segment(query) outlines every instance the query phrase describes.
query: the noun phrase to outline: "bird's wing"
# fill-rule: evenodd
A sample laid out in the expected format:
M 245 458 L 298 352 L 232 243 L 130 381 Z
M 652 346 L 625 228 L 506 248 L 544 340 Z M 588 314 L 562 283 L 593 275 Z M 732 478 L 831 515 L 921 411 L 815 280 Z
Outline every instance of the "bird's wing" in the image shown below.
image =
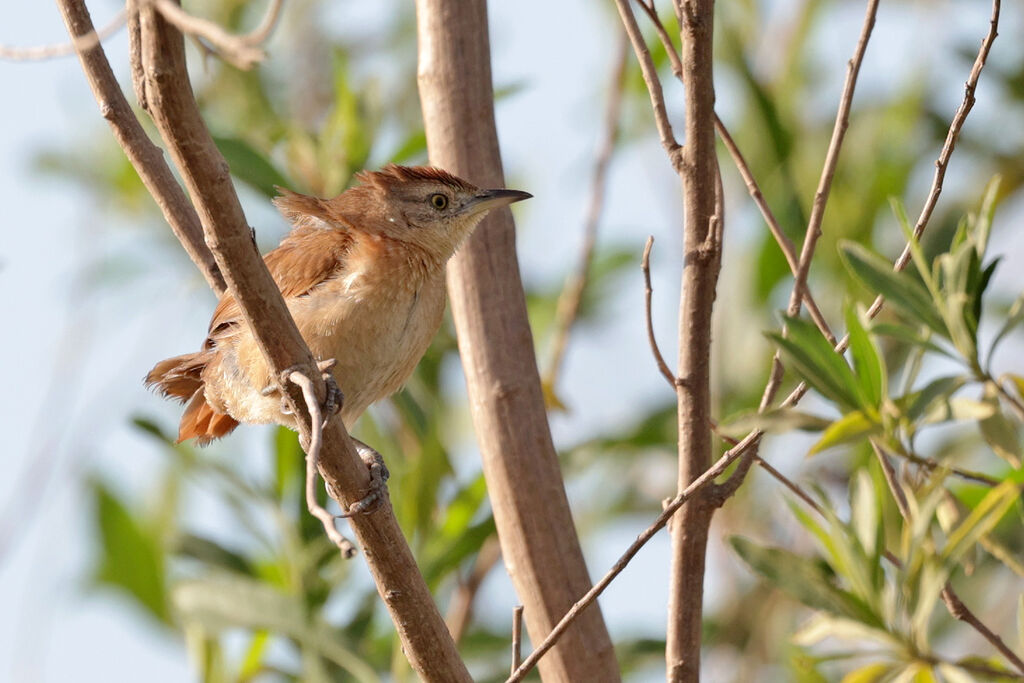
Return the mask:
M 293 220 L 296 226 L 277 247 L 264 257 L 265 263 L 285 299 L 303 296 L 322 283 L 344 271 L 346 256 L 354 240 L 347 230 L 323 225 L 327 216 L 321 200 L 289 192 L 275 201 L 286 216 Z M 217 340 L 233 335 L 238 324 L 242 319 L 240 308 L 236 300 L 228 291 L 221 298 L 211 320 L 206 347 L 214 346 Z

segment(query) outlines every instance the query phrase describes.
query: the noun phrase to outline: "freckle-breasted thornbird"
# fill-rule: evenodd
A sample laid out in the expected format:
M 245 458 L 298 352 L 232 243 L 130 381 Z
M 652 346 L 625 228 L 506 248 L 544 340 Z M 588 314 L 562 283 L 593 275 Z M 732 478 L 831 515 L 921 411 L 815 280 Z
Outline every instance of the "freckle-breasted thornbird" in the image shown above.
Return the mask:
M 395 392 L 408 379 L 440 326 L 445 304 L 444 265 L 488 211 L 530 197 L 529 193 L 503 189 L 483 190 L 438 168 L 389 166 L 378 172 L 362 172 L 356 176 L 362 183 L 331 199 L 321 199 L 284 190 L 274 202 L 294 228 L 264 259 L 300 331 L 317 360 L 336 360 L 330 371 L 344 397 L 341 417 L 348 428 L 372 403 Z M 187 404 L 179 428 L 178 442 L 194 437 L 200 445 L 224 436 L 240 423 L 276 423 L 295 428 L 294 416 L 282 410 L 281 398 L 269 390 L 277 385 L 234 298 L 226 292 L 217 304 L 202 350 L 159 362 L 146 377 L 146 384 Z

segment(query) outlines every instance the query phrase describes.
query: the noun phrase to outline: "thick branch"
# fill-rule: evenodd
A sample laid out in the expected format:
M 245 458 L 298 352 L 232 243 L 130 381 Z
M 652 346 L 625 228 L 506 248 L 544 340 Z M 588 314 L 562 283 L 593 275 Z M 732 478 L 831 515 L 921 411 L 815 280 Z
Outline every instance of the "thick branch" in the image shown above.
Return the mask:
M 682 57 L 683 79 L 686 92 L 686 139 L 680 171 L 683 188 L 685 222 L 683 275 L 679 319 L 679 357 L 677 374 L 679 490 L 683 491 L 711 466 L 710 391 L 711 323 L 721 256 L 720 230 L 724 219 L 720 199 L 714 125 L 713 42 L 714 0 L 686 0 L 681 6 Z M 680 511 L 671 525 L 673 550 L 666 653 L 668 680 L 674 683 L 699 680 L 703 605 L 703 587 L 706 548 L 713 507 L 700 496 Z
M 449 265 L 449 290 L 472 412 L 503 557 L 521 602 L 531 642 L 540 642 L 577 597 L 591 586 L 571 515 L 547 421 L 515 249 L 514 224 L 507 209 L 490 214 Z M 418 80 L 430 161 L 484 187 L 501 187 L 504 181 L 494 119 L 486 4 L 483 0 L 420 0 L 416 2 L 419 45 Z M 542 675 L 549 680 L 594 681 L 618 680 L 619 674 L 613 648 L 598 606 L 590 606 L 542 665 Z
M 59 0 L 58 4 L 89 83 L 102 115 L 108 122 L 117 140 L 161 210 L 172 230 L 214 291 L 219 294 L 225 290 L 225 282 L 210 250 L 204 242 L 202 227 L 195 211 L 164 160 L 162 151 L 149 139 L 121 91 L 102 47 L 98 41 L 88 38 L 96 35 L 89 13 L 81 0 Z
M 296 367 L 316 380 L 316 392 L 323 397 L 325 389 L 318 370 L 254 244 L 229 177 L 227 165 L 216 150 L 195 104 L 186 72 L 182 37 L 149 7 L 143 7 L 139 23 L 147 104 L 198 206 L 208 244 L 273 370 L 279 375 Z M 406 653 L 415 669 L 428 680 L 470 680 L 400 531 L 387 501 L 371 514 L 355 516 L 351 522 L 363 545 L 372 574 L 394 620 Z M 330 489 L 344 507 L 366 495 L 369 477 L 339 419 L 332 419 L 326 425 L 320 466 Z M 73 37 L 91 30 L 86 9 L 80 0 L 58 0 Z M 310 440 L 309 414 L 299 386 L 281 380 L 299 418 L 300 431 L 307 444 Z M 93 53 L 92 61 L 83 58 L 87 70 L 110 70 L 101 52 Z M 140 176 L 153 171 L 144 158 L 138 164 Z M 106 112 L 108 101 L 97 93 L 102 109 Z

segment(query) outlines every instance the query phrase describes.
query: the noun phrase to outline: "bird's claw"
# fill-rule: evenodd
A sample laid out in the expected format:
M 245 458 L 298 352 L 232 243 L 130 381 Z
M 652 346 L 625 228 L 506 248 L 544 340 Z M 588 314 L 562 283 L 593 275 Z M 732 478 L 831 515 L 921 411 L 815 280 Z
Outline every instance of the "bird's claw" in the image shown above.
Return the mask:
M 334 358 L 317 362 L 317 368 L 321 371 L 326 390 L 326 396 L 324 401 L 321 405 L 321 413 L 325 421 L 341 411 L 344 401 L 344 396 L 330 370 L 337 364 Z M 288 383 L 293 372 L 303 372 L 304 368 L 300 364 L 286 369 L 280 373 L 277 385 L 271 383 L 260 390 L 262 396 L 271 396 L 276 393 L 281 395 L 281 413 L 285 415 L 293 414 L 287 397 L 281 389 Z
M 381 455 L 374 449 L 356 439 L 352 439 L 354 445 L 359 456 L 368 467 L 370 476 L 370 484 L 368 492 L 363 498 L 349 505 L 347 510 L 338 517 L 345 518 L 370 512 L 387 497 L 388 491 L 386 484 L 390 474 Z

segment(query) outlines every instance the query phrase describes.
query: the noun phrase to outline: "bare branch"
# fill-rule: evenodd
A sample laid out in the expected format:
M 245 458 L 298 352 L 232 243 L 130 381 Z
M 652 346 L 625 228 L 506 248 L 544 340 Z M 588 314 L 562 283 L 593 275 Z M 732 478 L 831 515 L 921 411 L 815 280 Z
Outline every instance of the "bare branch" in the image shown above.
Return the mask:
M 653 327 L 652 308 L 652 299 L 653 291 L 651 283 L 651 276 L 649 259 L 654 240 L 653 236 L 649 236 L 645 245 L 642 257 L 641 264 L 645 285 L 645 315 L 648 340 L 659 370 L 671 387 L 675 389 L 677 379 L 667 364 L 660 350 Z
M 781 249 L 793 274 L 797 275 L 799 263 L 794 244 L 784 232 L 767 203 L 746 161 L 725 125 L 716 113 L 713 118 L 716 131 L 728 150 L 744 181 L 749 193 L 768 225 L 771 232 Z M 682 62 L 663 23 L 654 8 L 653 0 L 649 4 L 642 0 L 635 0 L 651 21 L 670 61 L 672 73 L 682 84 L 683 80 L 683 71 Z M 825 336 L 834 345 L 837 341 L 808 288 L 804 288 L 802 295 L 810 316 Z
M 728 467 L 750 448 L 758 443 L 762 435 L 761 431 L 754 431 L 731 449 L 721 456 L 718 461 L 664 506 L 663 510 L 654 522 L 642 532 L 613 565 L 609 571 L 585 594 L 572 607 L 562 618 L 545 638 L 505 682 L 514 683 L 523 679 L 569 627 L 579 614 L 595 601 L 607 587 L 625 568 L 642 547 L 663 528 L 678 510 L 728 469 Z
M 597 230 L 603 207 L 607 173 L 614 150 L 618 132 L 623 90 L 625 82 L 626 62 L 628 47 L 625 34 L 619 33 L 604 121 L 603 134 L 594 163 L 589 200 L 584 225 L 584 237 L 576 269 L 566 281 L 558 300 L 552 335 L 551 354 L 543 383 L 553 391 L 564 357 L 571 329 L 577 319 L 588 280 L 596 244 Z
M 946 171 L 961 130 L 967 117 L 975 103 L 975 93 L 980 76 L 988 57 L 993 43 L 998 34 L 998 25 L 1001 7 L 1001 0 L 993 0 L 988 32 L 983 40 L 965 85 L 964 97 L 953 118 L 939 156 L 935 163 L 936 169 L 928 196 L 913 230 L 915 238 L 920 239 L 930 219 L 942 190 Z M 894 265 L 894 270 L 902 270 L 911 259 L 910 247 L 908 243 Z M 882 297 L 878 296 L 869 310 L 869 315 L 873 310 L 876 314 L 882 303 Z
M 518 604 L 513 611 L 512 636 L 512 657 L 511 672 L 514 673 L 521 663 L 522 626 L 523 606 Z
M 172 230 L 214 291 L 219 294 L 225 290 L 225 282 L 210 250 L 205 243 L 202 227 L 195 211 L 163 158 L 163 153 L 148 137 L 121 91 L 101 45 L 97 41 L 83 48 L 74 40 L 95 33 L 89 14 L 81 0 L 59 0 L 59 6 L 76 48 L 85 73 L 103 116 L 107 121 L 120 145 L 158 205 Z
M 112 35 L 124 25 L 127 14 L 125 9 L 121 9 L 109 23 L 99 30 L 91 30 L 82 35 L 73 37 L 71 42 L 23 48 L 0 45 L 0 59 L 12 61 L 39 61 L 86 52 L 97 46 L 104 40 Z
M 174 0 L 141 0 L 153 4 L 168 22 L 187 35 L 193 36 L 208 43 L 221 58 L 242 70 L 248 70 L 265 59 L 266 53 L 260 46 L 267 38 L 274 27 L 279 16 L 283 0 L 272 0 L 264 18 L 253 32 L 243 35 L 232 35 L 217 23 L 188 14 Z
M 280 377 L 283 371 L 301 369 L 309 378 L 317 368 L 253 242 L 233 188 L 227 166 L 213 144 L 193 98 L 185 64 L 182 36 L 149 5 L 143 5 L 139 11 L 140 51 L 149 109 L 196 202 L 210 247 L 271 369 Z M 367 553 L 367 563 L 395 623 L 405 651 L 414 669 L 427 680 L 470 681 L 469 677 L 386 500 L 369 514 L 355 515 L 350 521 Z M 340 420 L 330 420 L 321 447 L 320 467 L 329 489 L 345 509 L 365 496 L 371 480 Z M 101 86 L 108 81 L 117 87 L 101 49 L 97 47 L 81 57 L 104 114 L 113 111 L 109 94 Z M 82 0 L 58 0 L 72 36 L 84 35 L 93 29 Z M 297 416 L 300 434 L 307 444 L 311 442 L 310 416 L 300 387 L 284 381 L 284 390 Z M 144 178 L 163 161 L 129 156 Z M 123 117 L 133 116 L 122 96 L 112 101 L 124 107 Z M 313 379 L 318 395 L 325 392 L 324 384 Z M 117 136 L 130 153 L 130 145 Z
M 539 642 L 591 582 L 576 531 L 548 421 L 515 247 L 515 225 L 511 213 L 505 209 L 490 213 L 448 265 L 448 289 L 476 432 L 502 554 L 524 611 L 524 620 L 531 642 Z M 482 0 L 417 0 L 418 84 L 430 162 L 484 187 L 503 187 L 504 180 L 495 120 L 486 1 Z M 598 604 L 587 609 L 541 666 L 541 675 L 550 680 L 617 681 L 620 668 Z
M 629 39 L 640 64 L 642 74 L 650 96 L 655 122 L 662 145 L 668 155 L 674 169 L 679 173 L 682 162 L 682 149 L 675 137 L 668 116 L 662 86 L 652 57 L 647 47 L 628 0 L 615 0 Z
M 821 227 L 841 149 L 848 125 L 853 96 L 860 68 L 875 22 L 879 0 L 868 0 L 867 10 L 859 39 L 853 56 L 848 65 L 846 79 L 841 97 L 832 135 L 818 187 L 816 191 L 802 249 L 788 310 L 790 317 L 799 314 L 800 307 L 816 245 L 821 233 Z
M 950 614 L 956 619 L 969 625 L 999 651 L 1020 673 L 1024 676 L 1024 660 L 1008 647 L 1001 637 L 986 626 L 962 601 L 948 581 L 940 594 Z

